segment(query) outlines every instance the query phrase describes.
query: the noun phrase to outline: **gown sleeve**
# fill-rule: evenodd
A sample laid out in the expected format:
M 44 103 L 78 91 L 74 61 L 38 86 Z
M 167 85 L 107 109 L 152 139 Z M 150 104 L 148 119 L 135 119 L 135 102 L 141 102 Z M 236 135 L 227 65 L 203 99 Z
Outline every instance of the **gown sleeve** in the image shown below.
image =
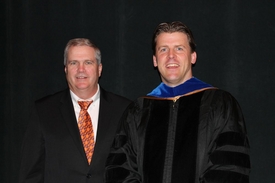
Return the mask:
M 121 119 L 119 127 L 116 134 L 106 163 L 105 176 L 105 183 L 137 183 L 141 182 L 141 177 L 138 171 L 137 158 L 137 138 L 136 140 L 137 127 L 136 122 L 137 118 L 138 108 L 136 104 L 132 103 L 126 110 L 123 115 Z
M 207 140 L 207 151 L 208 157 L 207 164 L 205 170 L 203 174 L 200 178 L 200 183 L 215 183 L 219 182 L 228 183 L 249 183 L 250 164 L 249 149 L 250 148 L 245 124 L 242 112 L 240 107 L 238 103 L 232 95 L 226 92 L 221 92 L 217 91 L 217 96 L 213 97 L 211 104 L 209 115 L 207 122 L 208 129 Z

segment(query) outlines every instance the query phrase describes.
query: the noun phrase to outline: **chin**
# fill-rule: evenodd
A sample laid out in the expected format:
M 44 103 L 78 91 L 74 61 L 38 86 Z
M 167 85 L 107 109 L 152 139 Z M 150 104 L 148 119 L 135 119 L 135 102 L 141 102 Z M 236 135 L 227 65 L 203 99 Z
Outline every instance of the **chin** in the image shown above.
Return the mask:
M 87 89 L 89 87 L 86 85 L 77 85 L 76 88 L 80 90 Z

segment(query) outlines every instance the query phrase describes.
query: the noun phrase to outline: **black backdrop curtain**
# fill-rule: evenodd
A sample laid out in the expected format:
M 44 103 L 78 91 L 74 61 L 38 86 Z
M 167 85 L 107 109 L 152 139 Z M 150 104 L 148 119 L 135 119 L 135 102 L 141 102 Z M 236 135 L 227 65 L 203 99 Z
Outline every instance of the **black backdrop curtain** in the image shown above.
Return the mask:
M 157 73 L 152 64 L 151 38 L 155 27 L 161 22 L 179 20 L 187 24 L 193 31 L 197 45 L 198 60 L 194 70 L 195 76 L 213 85 L 232 93 L 241 105 L 245 117 L 250 140 L 252 168 L 251 183 L 275 182 L 274 153 L 275 107 L 274 92 L 275 62 L 274 64 L 275 52 L 273 46 L 275 42 L 275 1 L 269 0 L 259 0 L 242 1 L 236 0 L 214 1 L 197 0 L 193 1 L 181 0 L 92 0 L 65 1 L 53 0 L 44 1 L 40 0 L 5 0 L 1 8 L 1 25 L 1 54 L 2 58 L 1 69 L 1 124 L 0 133 L 1 151 L 0 182 L 7 183 L 17 182 L 22 138 L 28 122 L 29 108 L 33 101 L 45 95 L 53 93 L 66 87 L 63 63 L 63 52 L 65 45 L 69 39 L 80 37 L 90 38 L 101 48 L 103 63 L 103 73 L 100 83 L 104 88 L 132 99 L 150 92 L 160 81 Z

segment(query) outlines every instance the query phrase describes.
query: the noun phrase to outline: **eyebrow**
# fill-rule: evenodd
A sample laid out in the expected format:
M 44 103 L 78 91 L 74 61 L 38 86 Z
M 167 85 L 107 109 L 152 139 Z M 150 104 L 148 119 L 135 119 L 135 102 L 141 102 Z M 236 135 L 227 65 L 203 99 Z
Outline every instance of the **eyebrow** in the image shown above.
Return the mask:
M 159 49 L 169 47 L 168 45 L 164 45 L 162 46 L 157 47 L 157 50 L 161 50 Z M 184 45 L 181 44 L 173 46 L 174 47 L 182 47 L 186 49 L 187 47 Z
M 87 59 L 85 60 L 68 60 L 69 62 L 72 61 L 76 61 L 77 62 L 82 61 L 86 62 L 84 61 L 95 61 L 96 59 L 95 60 L 91 59 Z
M 174 46 L 177 47 L 182 47 L 186 48 L 186 46 L 181 44 L 179 45 Z

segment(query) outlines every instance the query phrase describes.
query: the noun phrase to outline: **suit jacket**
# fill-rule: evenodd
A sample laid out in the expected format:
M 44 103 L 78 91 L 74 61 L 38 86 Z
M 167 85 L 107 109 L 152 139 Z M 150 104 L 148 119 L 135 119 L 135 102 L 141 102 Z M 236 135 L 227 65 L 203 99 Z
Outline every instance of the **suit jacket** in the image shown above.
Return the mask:
M 85 153 L 83 147 L 70 94 L 69 89 L 59 92 L 36 101 L 31 117 L 29 125 L 26 132 L 22 147 L 21 164 L 19 179 L 20 183 L 89 183 L 102 183 L 103 179 L 105 164 L 117 127 L 120 118 L 123 112 L 130 102 L 130 100 L 106 91 L 100 88 L 100 106 L 98 124 L 97 139 L 91 164 L 88 165 Z

